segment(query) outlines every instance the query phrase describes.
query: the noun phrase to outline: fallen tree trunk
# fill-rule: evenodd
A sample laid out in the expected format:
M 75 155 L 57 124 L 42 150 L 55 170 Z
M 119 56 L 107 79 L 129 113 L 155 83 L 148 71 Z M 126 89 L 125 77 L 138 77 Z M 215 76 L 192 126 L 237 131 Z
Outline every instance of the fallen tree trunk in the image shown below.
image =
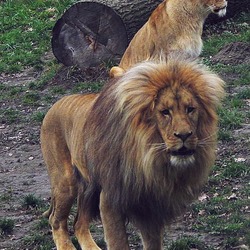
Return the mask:
M 95 2 L 103 4 L 113 9 L 121 18 L 126 28 L 128 38 L 129 42 L 133 37 L 135 33 L 139 30 L 147 20 L 152 12 L 163 0 L 149 0 L 145 1 L 141 0 L 95 0 Z M 90 0 L 84 0 L 80 2 L 87 2 Z

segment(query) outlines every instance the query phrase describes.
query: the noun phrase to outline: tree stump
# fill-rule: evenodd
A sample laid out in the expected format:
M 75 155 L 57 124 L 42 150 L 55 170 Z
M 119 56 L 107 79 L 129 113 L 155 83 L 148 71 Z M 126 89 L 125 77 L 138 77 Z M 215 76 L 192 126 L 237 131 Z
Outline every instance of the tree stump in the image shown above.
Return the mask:
M 81 2 L 74 5 L 69 9 L 65 13 L 57 22 L 53 29 L 52 46 L 53 53 L 60 62 L 67 66 L 76 65 L 82 68 L 86 68 L 100 64 L 101 62 L 109 59 L 120 58 L 126 49 L 128 42 L 126 30 L 122 20 L 111 8 L 102 4 L 93 2 Z

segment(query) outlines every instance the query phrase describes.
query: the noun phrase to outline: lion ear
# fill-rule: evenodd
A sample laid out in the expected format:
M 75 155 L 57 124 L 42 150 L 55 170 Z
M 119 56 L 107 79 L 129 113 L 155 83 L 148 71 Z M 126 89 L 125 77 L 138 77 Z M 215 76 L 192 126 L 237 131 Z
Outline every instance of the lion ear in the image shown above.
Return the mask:
M 122 68 L 118 66 L 113 66 L 115 67 L 112 67 L 109 73 L 109 76 L 112 78 L 116 78 L 122 76 L 125 72 L 126 71 Z

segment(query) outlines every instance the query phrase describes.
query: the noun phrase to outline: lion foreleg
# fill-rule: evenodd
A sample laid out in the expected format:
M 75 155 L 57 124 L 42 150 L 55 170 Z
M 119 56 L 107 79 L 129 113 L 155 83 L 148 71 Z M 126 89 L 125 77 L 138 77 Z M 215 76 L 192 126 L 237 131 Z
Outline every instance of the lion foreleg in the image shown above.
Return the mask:
M 141 227 L 140 230 L 142 238 L 143 246 L 143 250 L 162 250 L 163 230 L 163 228 L 159 227 L 155 228 L 153 227 L 149 229 L 150 228 L 147 228 Z
M 126 231 L 125 222 L 124 218 L 120 212 L 112 207 L 109 202 L 106 198 L 104 193 L 102 192 L 101 191 L 100 202 L 100 210 L 102 222 L 103 223 L 105 240 L 106 241 L 108 250 L 129 250 L 129 246 Z
M 75 234 L 77 238 L 82 250 L 101 250 L 97 245 L 93 239 L 89 229 L 89 220 L 87 216 L 81 216 L 81 217 L 77 222 L 75 226 Z
M 59 250 L 76 250 L 76 249 L 71 241 L 69 236 L 67 232 L 63 227 L 64 226 L 60 225 L 59 229 L 56 229 L 52 228 L 53 239 L 56 245 L 56 249 Z

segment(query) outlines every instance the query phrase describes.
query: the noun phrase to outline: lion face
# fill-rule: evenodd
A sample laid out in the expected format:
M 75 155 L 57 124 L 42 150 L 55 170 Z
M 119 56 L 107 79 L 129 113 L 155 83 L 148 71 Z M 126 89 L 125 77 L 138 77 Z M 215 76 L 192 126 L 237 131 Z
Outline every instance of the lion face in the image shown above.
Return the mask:
M 189 165 L 194 163 L 195 159 L 194 155 L 195 155 L 198 140 L 196 132 L 196 129 L 198 125 L 199 110 L 199 106 L 194 96 L 190 93 L 188 89 L 175 87 L 170 87 L 161 91 L 161 92 L 157 99 L 155 109 L 158 128 L 166 146 L 166 150 L 170 155 L 170 161 L 172 165 L 177 167 L 180 166 L 185 167 Z
M 206 0 L 205 2 L 205 6 L 207 6 L 210 10 L 212 13 L 216 14 L 221 17 L 224 16 L 225 16 L 226 12 L 227 2 L 226 0 Z

